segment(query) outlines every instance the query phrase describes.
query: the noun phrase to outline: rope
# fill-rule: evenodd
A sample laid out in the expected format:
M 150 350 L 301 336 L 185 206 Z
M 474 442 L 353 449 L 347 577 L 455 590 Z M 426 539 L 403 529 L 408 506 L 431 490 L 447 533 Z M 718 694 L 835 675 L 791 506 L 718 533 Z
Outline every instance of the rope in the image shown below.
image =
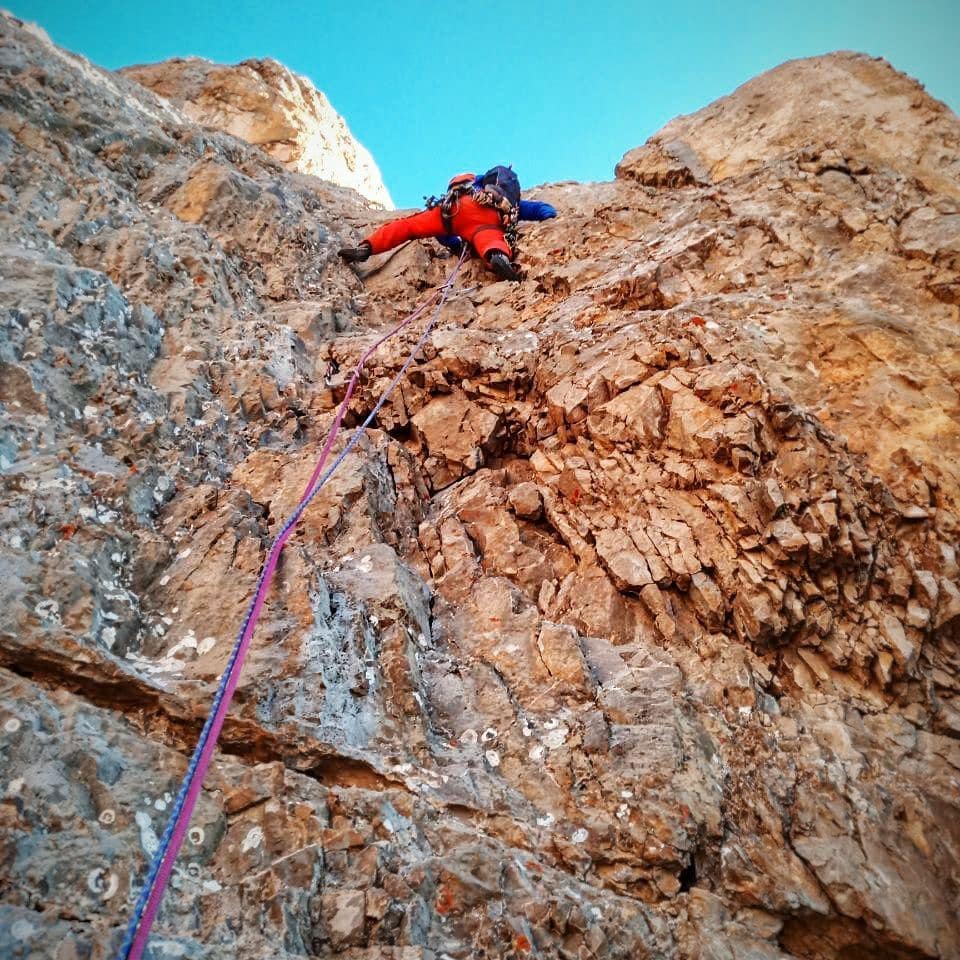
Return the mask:
M 453 287 L 457 275 L 467 256 L 466 248 L 446 281 L 419 307 L 366 351 L 357 364 L 314 471 L 299 503 L 274 540 L 256 586 L 255 592 L 217 690 L 210 713 L 204 726 L 128 925 L 117 960 L 139 960 L 144 949 L 197 800 L 241 672 L 245 657 L 283 547 L 306 508 L 358 442 L 371 422 L 390 396 L 421 349 Z M 439 299 L 431 317 L 407 359 L 384 393 L 326 472 L 322 472 L 337 435 L 364 364 L 377 348 L 407 326 Z

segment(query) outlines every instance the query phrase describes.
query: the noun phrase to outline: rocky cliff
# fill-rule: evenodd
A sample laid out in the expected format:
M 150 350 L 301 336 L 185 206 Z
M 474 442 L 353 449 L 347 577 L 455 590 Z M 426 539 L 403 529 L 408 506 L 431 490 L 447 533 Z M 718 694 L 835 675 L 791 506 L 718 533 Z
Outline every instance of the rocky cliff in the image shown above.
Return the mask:
M 503 285 L 472 263 L 424 352 L 365 440 L 315 502 L 287 550 L 152 941 L 153 957 L 456 960 L 485 957 L 884 960 L 960 957 L 960 573 L 957 566 L 960 219 L 954 163 L 960 120 L 883 62 L 842 54 L 788 65 L 790 87 L 770 75 L 672 126 L 621 162 L 614 182 L 540 188 L 561 216 L 523 229 L 524 283 Z M 349 191 L 292 172 L 242 141 L 198 124 L 126 77 L 102 72 L 6 16 L 0 23 L 0 228 L 3 325 L 0 329 L 0 692 L 0 954 L 108 958 L 116 947 L 269 543 L 307 480 L 351 366 L 375 336 L 446 276 L 452 261 L 420 242 L 350 272 L 334 253 L 383 217 Z M 351 408 L 356 425 L 402 362 L 415 333 L 379 353 Z M 823 92 L 824 74 L 842 78 L 843 97 Z
M 368 150 L 353 137 L 343 117 L 336 112 L 326 97 L 305 77 L 299 76 L 274 60 L 248 60 L 233 66 L 218 65 L 195 57 L 127 68 L 122 73 L 174 103 L 193 121 L 225 132 L 261 147 L 290 170 L 315 176 L 355 190 L 380 207 L 391 209 L 393 205 L 376 163 Z

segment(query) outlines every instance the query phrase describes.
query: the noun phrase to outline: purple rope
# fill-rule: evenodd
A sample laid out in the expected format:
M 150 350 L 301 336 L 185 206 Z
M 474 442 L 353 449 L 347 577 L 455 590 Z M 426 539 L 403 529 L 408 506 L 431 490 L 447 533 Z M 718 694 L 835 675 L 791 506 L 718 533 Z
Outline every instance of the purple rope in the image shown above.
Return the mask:
M 391 394 L 423 345 L 449 295 L 467 253 L 466 248 L 451 273 L 442 286 L 407 318 L 382 337 L 363 354 L 350 380 L 347 392 L 331 427 L 316 467 L 298 505 L 273 542 L 258 581 L 255 593 L 217 691 L 210 713 L 202 731 L 164 832 L 129 923 L 117 960 L 140 960 L 186 832 L 241 672 L 245 657 L 283 547 L 305 509 L 356 444 Z M 407 359 L 382 396 L 329 469 L 320 477 L 364 365 L 377 348 L 423 313 L 440 296 L 427 325 Z

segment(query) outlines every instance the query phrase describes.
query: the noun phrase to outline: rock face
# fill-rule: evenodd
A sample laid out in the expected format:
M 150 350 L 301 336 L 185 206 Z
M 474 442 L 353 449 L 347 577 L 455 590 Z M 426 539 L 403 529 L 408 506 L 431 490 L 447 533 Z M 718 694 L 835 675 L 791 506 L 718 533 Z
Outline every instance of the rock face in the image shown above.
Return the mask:
M 368 150 L 353 137 L 343 117 L 336 112 L 324 94 L 305 77 L 297 75 L 273 59 L 247 60 L 231 67 L 196 58 L 186 58 L 127 68 L 120 72 L 175 104 L 184 114 L 201 125 L 218 129 L 258 146 L 293 171 L 314 175 L 337 185 L 351 187 L 378 206 L 389 209 L 394 207 L 377 165 Z
M 316 499 L 287 548 L 152 941 L 154 957 L 464 960 L 481 957 L 945 960 L 960 955 L 960 572 L 957 565 L 960 333 L 956 187 L 805 134 L 720 176 L 691 118 L 676 174 L 650 174 L 665 164 L 662 137 L 628 155 L 614 183 L 543 187 L 560 218 L 523 229 L 524 283 L 502 284 L 471 263 L 426 349 L 359 447 Z M 383 218 L 349 192 L 294 173 L 235 138 L 200 126 L 126 77 L 100 71 L 4 15 L 0 64 L 0 304 L 0 566 L 0 952 L 3 956 L 112 957 L 271 539 L 299 498 L 356 358 L 452 267 L 428 244 L 411 245 L 351 272 L 333 252 Z M 418 334 L 409 332 L 379 351 L 350 408 L 349 427 L 370 410 Z M 869 65 L 877 93 L 911 84 L 884 64 L 844 55 L 794 65 L 794 101 L 825 72 Z M 902 129 L 937 114 L 948 147 L 960 124 L 913 86 L 920 108 L 888 115 Z M 744 108 L 739 94 L 714 107 L 713 124 Z
M 623 157 L 618 173 L 650 182 L 677 178 L 691 182 L 716 182 L 747 173 L 773 161 L 814 146 L 828 163 L 832 155 L 838 172 L 843 172 L 843 156 L 856 155 L 859 164 L 917 177 L 934 191 L 956 199 L 960 196 L 960 142 L 955 115 L 947 106 L 929 97 L 915 80 L 891 69 L 885 61 L 855 53 L 838 53 L 827 57 L 790 61 L 754 79 L 699 112 L 674 119 L 647 143 Z

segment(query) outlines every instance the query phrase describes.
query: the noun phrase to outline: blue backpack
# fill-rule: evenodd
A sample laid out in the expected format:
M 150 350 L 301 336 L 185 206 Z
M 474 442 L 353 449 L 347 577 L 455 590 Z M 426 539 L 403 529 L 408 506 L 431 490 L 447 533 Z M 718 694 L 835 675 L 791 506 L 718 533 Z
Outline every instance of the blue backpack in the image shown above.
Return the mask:
M 502 197 L 512 207 L 518 207 L 521 199 L 521 191 L 519 179 L 510 166 L 498 165 L 488 170 L 482 177 L 482 185 L 484 189 L 490 190 Z

